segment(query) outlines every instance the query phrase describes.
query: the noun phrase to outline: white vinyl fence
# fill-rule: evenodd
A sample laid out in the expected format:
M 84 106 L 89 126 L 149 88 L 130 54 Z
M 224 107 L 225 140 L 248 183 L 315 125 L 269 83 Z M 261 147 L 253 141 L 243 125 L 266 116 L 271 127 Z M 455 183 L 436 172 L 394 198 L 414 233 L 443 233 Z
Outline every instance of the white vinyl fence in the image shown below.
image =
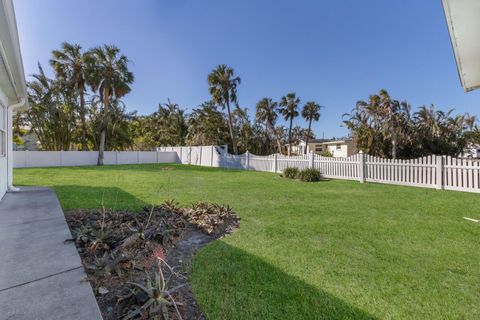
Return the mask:
M 385 159 L 371 156 L 361 153 L 344 158 L 323 157 L 312 153 L 307 155 L 291 156 L 276 154 L 265 156 L 260 156 L 248 153 L 241 155 L 232 155 L 227 152 L 226 146 L 197 146 L 195 147 L 161 147 L 156 151 L 127 151 L 117 152 L 111 151 L 105 152 L 105 164 L 136 164 L 159 163 L 176 163 L 247 170 L 274 172 L 279 173 L 288 167 L 307 168 L 317 168 L 325 178 L 356 180 L 362 182 L 371 182 L 473 192 L 480 192 L 480 160 L 464 159 L 442 156 L 429 156 L 416 159 L 402 160 Z M 94 151 L 14 151 L 14 168 L 64 166 L 96 165 L 98 153 Z
M 361 153 L 344 158 L 323 157 L 312 153 L 307 155 L 289 156 L 278 154 L 266 156 L 259 156 L 248 153 L 241 155 L 232 155 L 226 152 L 226 146 L 208 146 L 206 147 L 163 147 L 158 150 L 178 152 L 180 163 L 248 170 L 275 172 L 279 173 L 288 167 L 296 167 L 300 169 L 309 168 L 317 168 L 325 178 L 356 180 L 362 182 L 371 182 L 442 189 L 472 192 L 480 192 L 480 160 L 462 159 L 444 156 L 430 156 L 407 160 L 379 158 Z
M 13 164 L 14 168 L 38 167 L 71 166 L 97 165 L 98 151 L 13 151 L 13 157 L 14 159 Z M 137 164 L 160 163 L 170 163 L 179 162 L 176 152 L 142 151 L 106 151 L 104 154 L 104 164 L 108 165 L 119 164 Z

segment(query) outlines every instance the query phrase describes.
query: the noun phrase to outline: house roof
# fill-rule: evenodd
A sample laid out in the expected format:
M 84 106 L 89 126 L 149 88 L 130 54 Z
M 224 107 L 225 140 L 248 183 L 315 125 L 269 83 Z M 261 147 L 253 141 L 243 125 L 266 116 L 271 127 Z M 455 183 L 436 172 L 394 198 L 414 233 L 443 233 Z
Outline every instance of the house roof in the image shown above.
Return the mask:
M 331 140 L 329 141 L 323 143 L 325 144 L 344 144 L 350 141 L 351 140 Z
M 8 100 L 8 104 L 16 104 L 26 97 L 26 84 L 18 36 L 18 32 L 17 28 L 12 0 L 0 0 L 0 87 Z
M 323 143 L 331 141 L 331 139 L 313 139 L 309 140 L 309 143 Z
M 480 5 L 480 1 L 476 0 L 442 0 L 444 10 L 459 75 L 461 83 L 465 91 L 469 91 L 480 88 Z

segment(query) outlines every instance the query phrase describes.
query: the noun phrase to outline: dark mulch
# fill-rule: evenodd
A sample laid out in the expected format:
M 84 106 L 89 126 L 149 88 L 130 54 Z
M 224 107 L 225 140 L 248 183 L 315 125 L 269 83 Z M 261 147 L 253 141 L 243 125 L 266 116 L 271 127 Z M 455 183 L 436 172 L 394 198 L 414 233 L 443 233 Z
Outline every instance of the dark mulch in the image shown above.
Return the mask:
M 161 262 L 167 263 L 169 267 L 162 268 L 169 288 L 181 287 L 172 292 L 172 298 L 176 303 L 180 317 L 173 306 L 168 307 L 168 315 L 170 319 L 204 319 L 188 282 L 192 258 L 197 251 L 208 243 L 234 231 L 239 225 L 239 218 L 228 206 L 206 203 L 198 203 L 186 208 L 171 201 L 160 206 L 144 208 L 142 212 L 135 213 L 103 209 L 81 210 L 71 210 L 66 212 L 66 219 L 81 258 L 86 271 L 88 280 L 94 289 L 97 300 L 105 320 L 122 319 L 134 310 L 138 310 L 148 299 L 148 295 L 129 284 L 133 282 L 146 286 L 146 279 L 155 275 Z M 143 309 L 130 319 L 162 319 L 162 316 Z

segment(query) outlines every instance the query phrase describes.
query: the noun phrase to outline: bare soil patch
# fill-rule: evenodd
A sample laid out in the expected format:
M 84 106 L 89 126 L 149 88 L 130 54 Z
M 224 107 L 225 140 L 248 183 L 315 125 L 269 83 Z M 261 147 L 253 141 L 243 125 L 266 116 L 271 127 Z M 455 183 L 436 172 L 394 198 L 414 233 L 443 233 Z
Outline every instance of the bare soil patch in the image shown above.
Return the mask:
M 67 211 L 65 216 L 73 237 L 70 241 L 74 241 L 86 271 L 88 280 L 94 289 L 97 300 L 105 320 L 118 319 L 204 319 L 188 282 L 192 258 L 197 251 L 210 242 L 232 232 L 239 227 L 240 218 L 227 206 L 208 203 L 197 203 L 189 207 L 181 207 L 172 200 L 156 207 L 145 207 L 142 212 L 115 211 L 107 209 L 77 210 Z

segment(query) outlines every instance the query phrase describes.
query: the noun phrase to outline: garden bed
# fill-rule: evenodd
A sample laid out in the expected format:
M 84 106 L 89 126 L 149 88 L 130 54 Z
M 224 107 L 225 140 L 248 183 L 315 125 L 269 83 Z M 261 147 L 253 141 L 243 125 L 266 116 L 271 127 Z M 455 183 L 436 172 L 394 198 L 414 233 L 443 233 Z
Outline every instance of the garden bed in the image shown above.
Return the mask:
M 188 282 L 192 258 L 196 251 L 208 243 L 234 231 L 239 225 L 239 217 L 227 206 L 205 203 L 197 203 L 190 207 L 180 207 L 175 202 L 171 201 L 156 207 L 147 207 L 141 212 L 135 213 L 102 209 L 66 211 L 66 218 L 86 271 L 88 279 L 92 286 L 104 319 L 202 319 L 203 315 L 196 302 Z

